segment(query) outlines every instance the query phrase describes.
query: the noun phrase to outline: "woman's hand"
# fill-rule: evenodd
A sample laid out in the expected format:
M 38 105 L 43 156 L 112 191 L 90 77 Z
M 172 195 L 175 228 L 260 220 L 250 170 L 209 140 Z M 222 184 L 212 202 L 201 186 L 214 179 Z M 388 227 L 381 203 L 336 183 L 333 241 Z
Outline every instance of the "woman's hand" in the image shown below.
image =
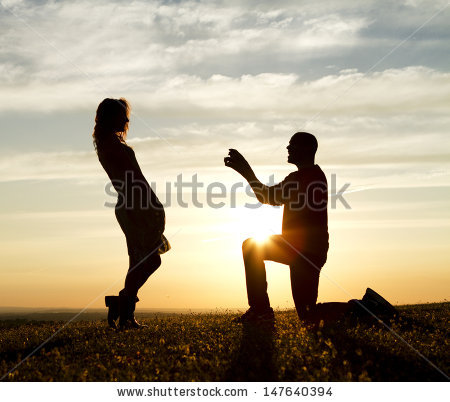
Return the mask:
M 225 166 L 232 168 L 246 178 L 250 176 L 253 172 L 253 171 L 249 164 L 243 156 L 243 155 L 239 153 L 236 149 L 229 149 L 229 154 L 224 159 Z

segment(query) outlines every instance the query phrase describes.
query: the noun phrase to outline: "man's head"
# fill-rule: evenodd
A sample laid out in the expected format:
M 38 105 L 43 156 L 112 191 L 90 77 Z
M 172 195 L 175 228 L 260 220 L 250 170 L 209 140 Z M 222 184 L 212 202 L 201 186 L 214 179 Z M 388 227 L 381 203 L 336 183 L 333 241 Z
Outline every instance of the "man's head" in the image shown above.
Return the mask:
M 292 136 L 288 146 L 287 145 L 288 155 L 288 162 L 297 165 L 314 164 L 315 153 L 316 153 L 318 147 L 318 143 L 316 137 L 310 133 L 304 132 L 297 132 Z

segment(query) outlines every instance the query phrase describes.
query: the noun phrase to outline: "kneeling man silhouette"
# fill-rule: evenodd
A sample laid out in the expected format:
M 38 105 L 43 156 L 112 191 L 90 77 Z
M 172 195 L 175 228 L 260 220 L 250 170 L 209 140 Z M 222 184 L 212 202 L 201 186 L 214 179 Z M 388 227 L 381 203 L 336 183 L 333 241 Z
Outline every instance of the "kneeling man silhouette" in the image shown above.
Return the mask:
M 266 242 L 258 242 L 251 238 L 244 241 L 243 252 L 249 309 L 238 321 L 273 321 L 274 315 L 269 301 L 264 261 L 269 260 L 289 265 L 290 271 L 292 293 L 296 309 L 300 319 L 307 319 L 309 311 L 316 305 L 320 270 L 326 262 L 329 243 L 327 216 L 328 195 L 326 178 L 320 167 L 315 164 L 315 156 L 318 146 L 317 139 L 311 133 L 299 132 L 292 136 L 288 146 L 288 162 L 297 166 L 297 171 L 290 174 L 279 184 L 269 187 L 259 181 L 245 158 L 236 149 L 230 149 L 228 156 L 224 158 L 225 165 L 237 171 L 248 181 L 257 198 L 261 203 L 273 205 L 284 205 L 284 209 L 281 235 L 271 235 Z
M 297 166 L 297 171 L 290 174 L 279 184 L 269 187 L 259 181 L 245 158 L 236 149 L 230 149 L 228 156 L 224 158 L 225 165 L 240 173 L 249 183 L 258 200 L 265 204 L 284 206 L 282 229 L 282 235 L 272 235 L 263 243 L 250 238 L 244 241 L 242 246 L 249 308 L 246 313 L 234 320 L 241 323 L 258 322 L 274 323 L 274 313 L 269 301 L 264 261 L 267 260 L 289 265 L 293 299 L 299 319 L 317 324 L 320 319 L 331 320 L 338 319 L 348 312 L 358 317 L 367 316 L 389 318 L 399 313 L 394 307 L 372 289 L 368 288 L 362 300 L 353 299 L 346 303 L 326 303 L 316 304 L 320 272 L 326 261 L 329 245 L 328 222 L 327 214 L 328 196 L 327 180 L 322 170 L 315 162 L 315 156 L 318 146 L 317 139 L 311 133 L 297 132 L 291 138 L 288 147 L 288 162 Z

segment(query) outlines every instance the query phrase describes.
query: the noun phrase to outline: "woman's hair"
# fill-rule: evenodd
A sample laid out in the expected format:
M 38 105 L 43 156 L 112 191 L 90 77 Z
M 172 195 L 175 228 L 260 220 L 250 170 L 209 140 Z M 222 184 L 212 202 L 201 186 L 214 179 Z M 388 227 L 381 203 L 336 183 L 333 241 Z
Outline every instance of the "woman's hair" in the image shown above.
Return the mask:
M 114 125 L 116 122 L 116 116 L 125 111 L 127 117 L 129 118 L 130 106 L 127 100 L 123 98 L 118 99 L 106 98 L 99 105 L 96 112 L 94 131 L 92 135 L 95 149 L 98 150 L 99 145 L 105 140 L 115 135 L 121 142 L 125 143 L 128 129 L 128 121 L 125 125 L 124 131 L 116 133 Z

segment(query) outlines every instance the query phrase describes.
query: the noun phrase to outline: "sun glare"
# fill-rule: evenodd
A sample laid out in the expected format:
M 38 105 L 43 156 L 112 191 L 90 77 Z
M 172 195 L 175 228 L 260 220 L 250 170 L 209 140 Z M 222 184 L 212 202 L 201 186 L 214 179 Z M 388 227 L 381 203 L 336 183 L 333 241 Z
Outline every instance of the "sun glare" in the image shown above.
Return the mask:
M 244 207 L 231 210 L 232 219 L 231 220 L 232 224 L 230 229 L 240 236 L 243 240 L 247 238 L 252 238 L 258 242 L 264 242 L 269 236 L 281 233 L 281 224 L 282 212 L 281 208 L 275 208 L 268 206 L 262 206 L 256 209 L 244 208 Z
M 267 240 L 270 235 L 270 234 L 262 232 L 258 233 L 251 237 L 258 243 L 263 243 Z

